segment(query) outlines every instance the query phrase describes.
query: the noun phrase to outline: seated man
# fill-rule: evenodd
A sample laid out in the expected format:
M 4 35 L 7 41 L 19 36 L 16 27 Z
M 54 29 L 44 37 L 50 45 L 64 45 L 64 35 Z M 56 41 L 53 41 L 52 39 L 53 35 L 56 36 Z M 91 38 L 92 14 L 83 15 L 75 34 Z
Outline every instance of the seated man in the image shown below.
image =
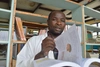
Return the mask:
M 52 11 L 49 15 L 47 20 L 48 28 L 49 31 L 46 33 L 42 35 L 36 36 L 33 37 L 29 39 L 23 48 L 17 56 L 17 62 L 16 67 L 34 67 L 34 61 L 37 59 L 42 58 L 47 56 L 49 51 L 51 50 L 55 52 L 56 53 L 57 53 L 57 49 L 55 48 L 56 44 L 55 45 L 54 39 L 60 35 L 63 31 L 65 27 L 66 23 L 65 25 L 65 21 L 66 19 L 65 14 L 60 11 Z

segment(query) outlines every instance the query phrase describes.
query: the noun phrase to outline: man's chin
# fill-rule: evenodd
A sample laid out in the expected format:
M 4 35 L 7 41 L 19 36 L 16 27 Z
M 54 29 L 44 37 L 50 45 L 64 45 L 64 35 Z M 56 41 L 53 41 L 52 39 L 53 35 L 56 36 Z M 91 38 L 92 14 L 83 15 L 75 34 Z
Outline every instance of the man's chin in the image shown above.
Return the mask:
M 60 31 L 57 31 L 56 30 L 55 35 L 59 35 L 63 32 Z

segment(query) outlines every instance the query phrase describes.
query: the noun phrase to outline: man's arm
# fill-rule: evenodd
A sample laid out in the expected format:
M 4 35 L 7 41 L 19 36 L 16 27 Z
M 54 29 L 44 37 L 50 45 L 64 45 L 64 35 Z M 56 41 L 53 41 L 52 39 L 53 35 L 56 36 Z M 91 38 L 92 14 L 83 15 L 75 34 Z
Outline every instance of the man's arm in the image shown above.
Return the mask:
M 35 56 L 35 60 L 41 58 L 45 57 L 44 53 L 42 51 L 40 52 Z
M 42 58 L 48 55 L 48 53 L 51 49 L 53 51 L 56 45 L 55 44 L 54 40 L 50 37 L 46 37 L 42 42 L 41 47 L 42 45 L 41 49 L 42 48 L 40 52 L 35 56 L 35 60 L 41 58 Z
M 36 47 L 36 45 L 33 46 L 33 43 L 36 44 L 35 42 L 35 39 L 34 38 L 33 39 L 29 39 L 18 55 L 17 55 L 17 63 L 16 63 L 16 67 L 34 67 L 34 57 L 35 57 L 36 52 L 34 48 Z M 37 52 L 39 52 L 39 50 Z M 33 42 L 34 41 L 34 42 Z M 39 49 L 39 48 L 38 48 Z

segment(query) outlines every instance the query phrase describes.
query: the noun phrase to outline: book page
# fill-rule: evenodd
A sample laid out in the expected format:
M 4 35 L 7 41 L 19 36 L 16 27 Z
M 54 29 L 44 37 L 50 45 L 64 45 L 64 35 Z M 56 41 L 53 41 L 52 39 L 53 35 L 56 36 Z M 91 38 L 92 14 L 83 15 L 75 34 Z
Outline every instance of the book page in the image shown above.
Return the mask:
M 66 31 L 59 36 L 55 39 L 56 47 L 57 48 L 59 53 L 58 54 L 58 59 L 61 60 L 67 61 L 74 62 L 80 65 L 81 65 L 82 59 L 82 53 L 80 41 L 78 34 L 78 32 L 76 28 L 76 27 L 75 23 L 74 25 L 71 26 L 73 27 L 71 27 Z M 69 52 L 68 49 L 69 45 L 68 47 L 69 44 L 70 46 Z
M 69 62 L 60 62 L 62 63 L 55 64 L 49 67 L 81 67 L 81 66 L 75 63 Z
M 99 67 L 96 65 L 92 66 L 91 63 L 96 62 L 98 62 L 100 65 L 100 59 L 96 58 L 90 58 L 86 59 L 83 61 L 81 66 L 84 67 Z
M 72 62 L 68 62 L 64 61 L 51 59 L 46 58 L 42 58 L 37 60 L 36 61 L 37 66 L 36 64 L 35 67 L 61 67 L 65 66 L 68 67 L 66 66 L 71 67 L 81 67 L 77 64 Z

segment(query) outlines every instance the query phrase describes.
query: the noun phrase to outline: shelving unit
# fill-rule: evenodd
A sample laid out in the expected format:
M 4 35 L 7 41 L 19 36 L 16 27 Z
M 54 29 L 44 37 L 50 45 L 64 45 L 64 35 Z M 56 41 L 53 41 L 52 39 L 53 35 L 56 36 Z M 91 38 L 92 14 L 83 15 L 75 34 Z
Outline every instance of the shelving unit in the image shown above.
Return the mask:
M 92 17 L 100 20 L 100 12 L 99 12 L 95 10 L 80 4 L 73 2 L 69 0 L 29 0 L 31 1 L 40 3 L 48 5 L 52 5 L 52 6 L 64 9 L 71 10 L 72 12 L 72 20 L 66 20 L 66 24 L 71 25 L 74 23 L 80 26 L 81 26 L 82 30 L 81 33 L 82 31 L 81 41 L 83 49 L 83 57 L 86 57 L 86 45 L 100 45 L 100 44 L 88 43 L 86 42 L 86 38 L 87 34 L 86 36 L 86 31 L 89 30 L 100 32 L 100 28 L 96 27 L 94 27 L 90 25 L 85 24 L 85 15 L 90 16 Z M 13 44 L 26 43 L 23 41 L 17 41 L 13 40 L 13 35 L 12 37 L 14 30 L 14 17 L 16 16 L 21 18 L 22 20 L 23 21 L 29 23 L 27 22 L 31 23 L 29 22 L 34 23 L 32 22 L 37 23 L 42 23 L 40 24 L 44 23 L 45 24 L 47 20 L 47 16 L 42 15 L 38 14 L 37 14 L 26 12 L 16 10 L 16 6 L 17 2 L 16 1 L 18 0 L 11 0 L 11 8 L 10 10 L 6 9 L 0 8 L 0 19 L 3 19 L 1 18 L 8 20 L 9 24 L 9 35 L 8 39 L 9 37 L 8 41 L 0 41 L 0 44 L 5 44 L 9 45 L 7 47 L 7 54 L 6 63 L 6 67 L 11 67 L 12 61 L 11 63 L 12 59 L 12 56 Z
M 10 65 L 11 60 L 9 59 L 11 59 L 10 55 L 11 51 L 9 51 L 13 48 L 11 48 L 12 38 L 12 25 L 14 14 L 13 16 L 14 4 L 14 0 L 10 0 L 10 9 L 8 9 L 0 8 L 0 19 L 4 19 L 9 20 L 8 22 L 9 24 L 8 28 L 9 26 L 8 30 L 9 28 L 8 33 L 9 31 L 8 40 L 6 41 L 0 41 L 0 44 L 7 44 L 7 52 L 6 61 L 5 59 L 6 65 L 4 66 L 9 67 Z M 1 60 L 0 64 L 2 62 Z M 4 64 L 4 63 L 3 62 L 3 64 Z
M 85 31 L 84 36 L 84 44 L 85 42 L 84 47 L 84 55 L 86 58 L 86 47 L 87 45 L 94 46 L 96 45 L 97 47 L 97 45 L 100 46 L 100 43 L 87 43 L 86 39 L 87 41 L 86 36 L 87 38 L 87 30 L 93 31 L 96 32 L 100 32 L 100 28 L 98 27 L 93 26 L 89 24 L 84 24 L 85 27 L 83 28 L 85 28 L 84 33 Z M 100 12 L 88 7 L 84 6 L 84 14 L 86 15 L 94 18 L 100 20 Z M 96 23 L 95 21 L 94 23 Z M 93 49 L 92 48 L 92 50 L 93 50 Z

